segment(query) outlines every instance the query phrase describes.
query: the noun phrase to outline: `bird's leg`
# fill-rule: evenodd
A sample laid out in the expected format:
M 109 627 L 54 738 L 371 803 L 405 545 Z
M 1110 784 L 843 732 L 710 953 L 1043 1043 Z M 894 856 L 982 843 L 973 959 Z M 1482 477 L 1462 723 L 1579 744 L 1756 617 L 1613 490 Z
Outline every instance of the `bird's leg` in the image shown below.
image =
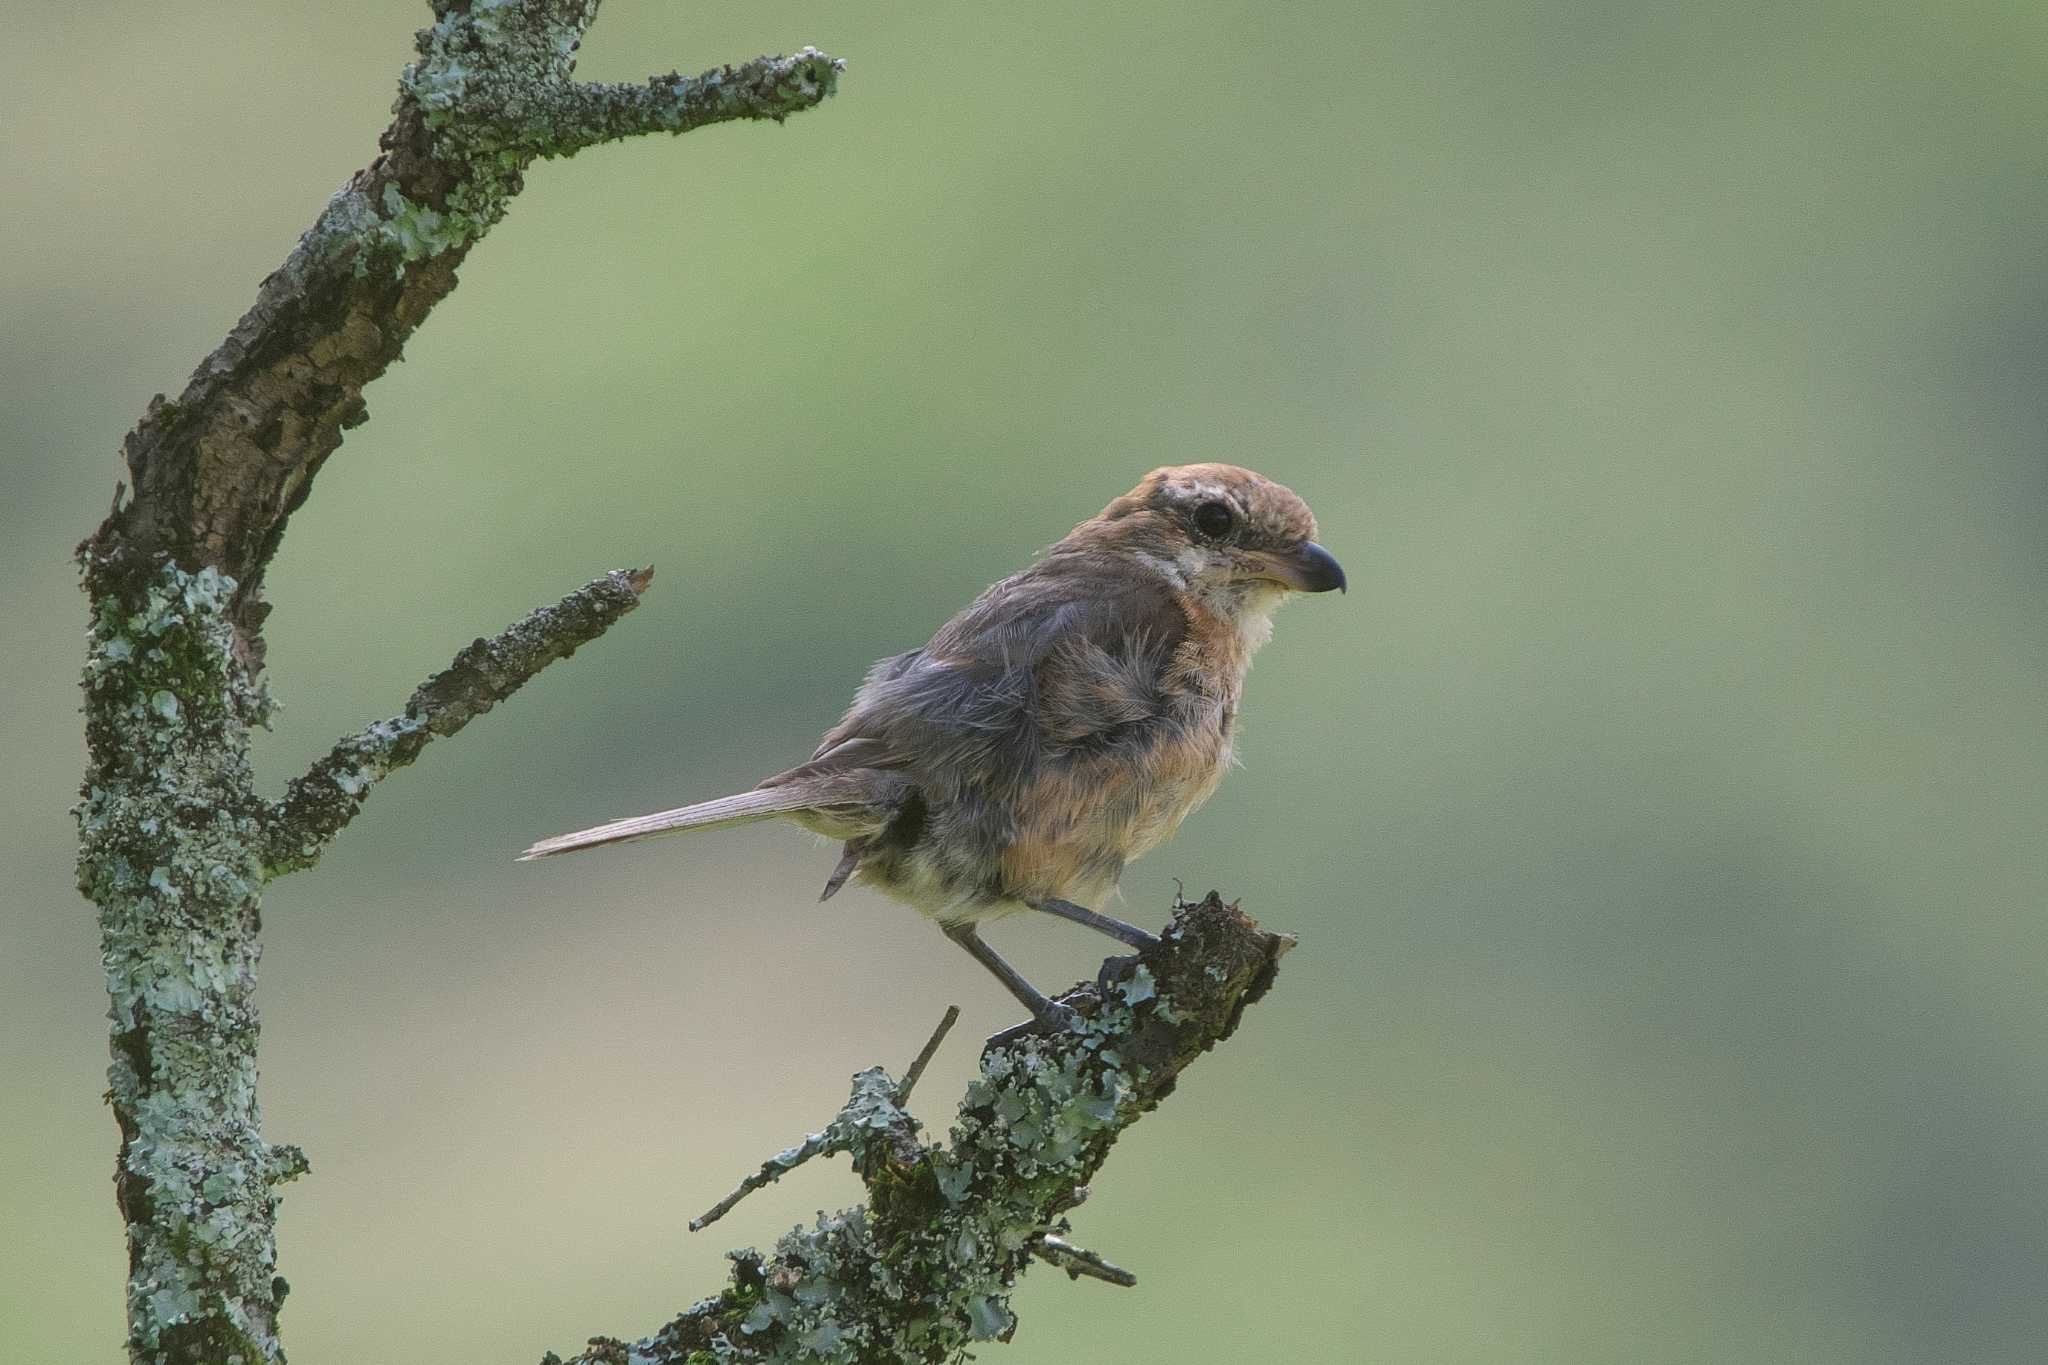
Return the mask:
M 1158 939 L 1147 932 L 1123 921 L 1103 915 L 1067 901 L 1050 899 L 1026 902 L 1033 908 L 1095 929 L 1143 952 L 1157 945 Z M 1110 957 L 1102 963 L 1097 976 L 1097 987 L 1107 996 L 1113 981 L 1126 975 L 1140 961 L 1136 955 Z
M 1159 940 L 1148 932 L 1128 923 L 1063 900 L 1049 898 L 1026 902 L 1031 908 L 1087 926 L 1141 951 L 1145 951 L 1157 946 Z
M 958 944 L 1000 980 L 1011 993 L 1029 1009 L 1038 1025 L 1054 1032 L 1064 1031 L 1074 1026 L 1076 1015 L 1071 1008 L 1048 999 L 980 937 L 971 922 L 942 926 L 946 936 Z

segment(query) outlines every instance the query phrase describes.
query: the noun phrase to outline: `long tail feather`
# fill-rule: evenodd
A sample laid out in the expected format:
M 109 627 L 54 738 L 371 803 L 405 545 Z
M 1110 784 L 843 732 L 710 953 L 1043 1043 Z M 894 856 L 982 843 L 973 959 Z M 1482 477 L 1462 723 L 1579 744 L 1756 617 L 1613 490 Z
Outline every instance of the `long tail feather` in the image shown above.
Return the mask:
M 580 850 L 668 834 L 732 826 L 767 819 L 817 804 L 821 794 L 813 784 L 795 784 L 784 787 L 753 790 L 680 808 L 624 819 L 538 841 L 519 856 L 521 862 Z

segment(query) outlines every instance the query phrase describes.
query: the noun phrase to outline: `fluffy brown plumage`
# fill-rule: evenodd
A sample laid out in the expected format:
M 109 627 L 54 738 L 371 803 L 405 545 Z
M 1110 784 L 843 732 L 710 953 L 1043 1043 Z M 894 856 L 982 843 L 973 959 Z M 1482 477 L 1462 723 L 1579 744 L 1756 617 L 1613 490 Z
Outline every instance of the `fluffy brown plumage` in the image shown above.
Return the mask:
M 543 840 L 522 855 L 530 859 L 656 835 L 783 817 L 844 843 L 842 856 L 823 893 L 830 898 L 849 877 L 905 901 L 932 918 L 1004 981 L 1044 1024 L 1057 1024 L 1060 1012 L 979 939 L 976 922 L 1029 907 L 1080 921 L 1142 949 L 1153 940 L 1142 931 L 1084 908 L 1112 889 L 1126 863 L 1160 843 L 1213 791 L 1230 763 L 1241 684 L 1254 652 L 1269 638 L 1271 613 L 1289 593 L 1344 587 L 1338 563 L 1315 542 L 1316 521 L 1291 490 L 1235 465 L 1201 464 L 1157 469 L 1022 570 L 987 589 L 921 647 L 876 663 L 844 716 L 805 763 L 769 778 L 752 791 Z

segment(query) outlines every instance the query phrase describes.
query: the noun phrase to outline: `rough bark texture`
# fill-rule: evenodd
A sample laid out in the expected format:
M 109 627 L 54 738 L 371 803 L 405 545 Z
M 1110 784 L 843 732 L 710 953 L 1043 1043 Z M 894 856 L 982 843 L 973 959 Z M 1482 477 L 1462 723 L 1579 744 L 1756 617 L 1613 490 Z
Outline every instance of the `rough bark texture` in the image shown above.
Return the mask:
M 402 714 L 343 741 L 274 806 L 256 797 L 249 761 L 249 729 L 265 722 L 262 579 L 287 524 L 346 430 L 367 418 L 362 390 L 393 363 L 411 332 L 452 288 L 465 253 L 503 214 L 531 161 L 640 132 L 681 131 L 728 119 L 782 119 L 832 94 L 840 64 L 812 50 L 629 87 L 579 85 L 569 78 L 597 0 L 435 0 L 376 159 L 339 191 L 176 400 L 157 396 L 123 446 L 132 490 L 78 551 L 92 616 L 84 681 L 89 760 L 80 807 L 79 886 L 98 906 L 111 1018 L 110 1098 L 122 1136 L 115 1187 L 129 1242 L 128 1346 L 136 1362 L 262 1362 L 283 1360 L 276 1319 L 287 1286 L 275 1273 L 276 1187 L 306 1168 L 298 1150 L 265 1143 L 256 1095 L 257 1016 L 253 1000 L 262 889 L 267 877 L 308 866 L 358 808 L 369 785 L 601 632 L 636 603 L 646 576 L 617 572 L 463 653 L 448 671 L 422 685 Z
M 1292 939 L 1263 930 L 1213 893 L 1203 902 L 1179 906 L 1158 947 L 1105 983 L 1076 988 L 1061 999 L 1082 1016 L 1078 1029 L 1055 1035 L 1026 1034 L 990 1043 L 944 1146 L 923 1144 L 894 1082 L 878 1068 L 854 1076 L 852 1098 L 826 1129 L 769 1161 L 746 1185 L 756 1187 L 816 1155 L 848 1152 L 867 1189 L 868 1203 L 790 1231 L 769 1255 L 735 1250 L 732 1283 L 639 1342 L 595 1338 L 571 1365 L 705 1365 L 762 1362 L 874 1365 L 955 1360 L 977 1341 L 1008 1340 L 1017 1323 L 1008 1306 L 1008 1291 L 1034 1256 L 1068 1271 L 1128 1283 L 1130 1277 L 1059 1237 L 1119 1134 L 1170 1095 L 1183 1068 L 1234 1030 L 1244 1008 L 1265 993 Z
M 137 1361 L 262 1361 L 279 1357 L 275 1316 L 286 1286 L 274 1276 L 275 1188 L 305 1168 L 302 1155 L 263 1141 L 256 1092 L 255 970 L 259 955 L 262 810 L 252 791 L 247 729 L 264 704 L 234 652 L 227 608 L 236 584 L 210 567 L 191 574 L 171 563 L 149 577 L 87 578 L 94 597 L 85 704 L 90 762 L 81 810 L 80 887 L 98 905 L 111 1019 L 110 1099 L 122 1134 L 115 1189 L 129 1242 L 128 1321 L 130 1350 Z

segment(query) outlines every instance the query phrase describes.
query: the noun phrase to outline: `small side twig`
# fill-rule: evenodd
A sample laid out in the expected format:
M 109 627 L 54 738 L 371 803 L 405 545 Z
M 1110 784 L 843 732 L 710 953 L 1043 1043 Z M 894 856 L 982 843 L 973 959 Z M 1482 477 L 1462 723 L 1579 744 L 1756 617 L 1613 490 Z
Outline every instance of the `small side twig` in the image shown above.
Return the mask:
M 746 1176 L 736 1188 L 703 1214 L 691 1220 L 687 1226 L 691 1232 L 700 1231 L 722 1218 L 749 1194 L 778 1180 L 783 1175 L 818 1155 L 834 1150 L 834 1131 L 829 1127 L 822 1131 L 808 1135 L 803 1142 L 768 1159 L 757 1171 Z
M 1066 1271 L 1071 1280 L 1086 1276 L 1124 1287 L 1136 1286 L 1137 1280 L 1135 1274 L 1108 1261 L 1096 1253 L 1048 1232 L 1033 1245 L 1031 1251 L 1041 1259 Z
M 896 1102 L 899 1106 L 907 1102 L 913 1089 L 949 1032 L 962 1014 L 958 1005 L 949 1005 L 944 1016 L 922 1049 L 906 1071 L 896 1091 Z
M 919 1124 L 900 1108 L 900 1087 L 879 1066 L 856 1074 L 849 1100 L 824 1130 L 809 1135 L 798 1146 L 779 1152 L 742 1180 L 740 1185 L 711 1209 L 688 1224 L 690 1231 L 700 1231 L 725 1215 L 747 1195 L 774 1182 L 816 1156 L 845 1152 L 853 1154 L 857 1170 L 865 1164 L 869 1153 L 884 1144 L 896 1156 L 913 1155 L 919 1150 L 916 1137 Z M 950 1019 L 941 1027 L 939 1038 L 950 1025 Z
M 961 1013 L 959 1006 L 950 1004 L 937 1027 L 907 1070 L 902 1081 L 878 1094 L 878 1086 L 889 1079 L 878 1067 L 855 1076 L 853 1094 L 846 1108 L 822 1131 L 808 1135 L 803 1142 L 768 1159 L 719 1202 L 687 1225 L 692 1232 L 700 1231 L 719 1220 L 749 1194 L 772 1183 L 816 1156 L 861 1149 L 874 1129 L 893 1130 L 914 1143 L 916 1122 L 900 1109 Z
M 373 784 L 411 762 L 431 739 L 452 735 L 519 689 L 539 671 L 599 636 L 637 604 L 654 576 L 652 568 L 612 571 L 552 605 L 536 610 L 491 638 L 475 640 L 443 671 L 419 685 L 400 714 L 338 741 L 331 751 L 289 784 L 285 798 L 269 808 L 264 848 L 266 873 L 272 877 L 313 865 L 329 843 L 360 810 Z
M 736 120 L 770 120 L 779 122 L 832 96 L 846 63 L 807 46 L 792 56 L 763 56 L 744 63 L 723 65 L 689 77 L 672 72 L 638 85 L 571 83 L 541 87 L 537 96 L 530 86 L 514 86 L 517 95 L 501 124 L 514 140 L 525 139 L 548 155 L 565 155 L 584 147 L 647 133 L 683 133 L 708 124 Z

